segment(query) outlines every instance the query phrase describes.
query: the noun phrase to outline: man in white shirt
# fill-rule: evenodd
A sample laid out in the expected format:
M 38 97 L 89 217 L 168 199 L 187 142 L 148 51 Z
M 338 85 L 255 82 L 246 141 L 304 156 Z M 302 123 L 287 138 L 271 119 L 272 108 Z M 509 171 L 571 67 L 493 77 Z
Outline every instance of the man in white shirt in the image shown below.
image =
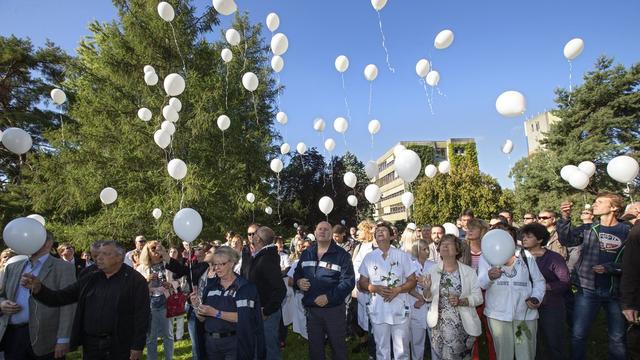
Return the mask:
M 141 251 L 146 243 L 146 238 L 142 235 L 138 235 L 135 239 L 135 249 L 128 252 L 125 255 L 124 263 L 130 266 L 131 267 L 133 267 L 132 255 L 136 250 Z
M 415 268 L 409 255 L 403 251 L 392 247 L 390 243 L 391 239 L 392 229 L 388 223 L 383 222 L 376 224 L 375 233 L 375 238 L 379 247 L 366 255 L 359 269 L 360 277 L 358 284 L 361 291 L 369 293 L 371 297 L 368 306 L 370 320 L 377 348 L 377 360 L 391 360 L 391 339 L 393 339 L 393 355 L 396 360 L 408 360 L 410 351 L 409 345 L 410 331 L 410 305 L 408 294 L 416 285 Z

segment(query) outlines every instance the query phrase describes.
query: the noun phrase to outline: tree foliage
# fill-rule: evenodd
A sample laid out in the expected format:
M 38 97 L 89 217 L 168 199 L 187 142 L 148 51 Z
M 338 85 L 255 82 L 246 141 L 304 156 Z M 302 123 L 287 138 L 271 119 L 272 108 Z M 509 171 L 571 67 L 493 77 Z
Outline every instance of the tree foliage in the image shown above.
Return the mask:
M 613 65 L 613 59 L 601 57 L 595 62 L 595 68 L 585 74 L 583 84 L 575 88 L 570 92 L 565 89 L 556 89 L 556 101 L 558 108 L 553 112 L 562 120 L 552 125 L 543 142 L 547 150 L 540 151 L 517 162 L 511 171 L 515 184 L 515 194 L 517 210 L 521 214 L 526 211 L 536 211 L 543 208 L 557 208 L 560 202 L 566 199 L 571 199 L 580 204 L 590 203 L 597 192 L 607 190 L 621 193 L 625 185 L 614 182 L 606 173 L 606 165 L 611 158 L 622 154 L 637 155 L 640 150 L 640 91 L 640 64 L 636 64 L 627 69 L 621 65 Z M 574 189 L 560 177 L 560 169 L 567 164 L 577 165 L 583 161 L 593 161 L 596 165 L 596 172 L 585 192 Z

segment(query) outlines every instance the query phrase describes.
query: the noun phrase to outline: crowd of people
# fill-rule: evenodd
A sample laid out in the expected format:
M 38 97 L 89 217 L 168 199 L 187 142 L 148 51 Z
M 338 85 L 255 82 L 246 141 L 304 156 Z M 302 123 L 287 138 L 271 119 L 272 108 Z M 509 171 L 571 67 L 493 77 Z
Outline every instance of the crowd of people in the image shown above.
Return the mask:
M 387 222 L 366 220 L 351 228 L 322 221 L 308 234 L 301 225 L 289 245 L 269 227 L 250 223 L 245 238 L 229 230 L 224 241 L 183 243 L 181 247 L 166 247 L 141 235 L 134 238 L 134 249 L 128 252 L 116 241 L 97 241 L 79 257 L 71 244 L 55 245 L 51 232 L 42 248 L 27 259 L 11 260 L 15 255 L 9 248 L 0 254 L 0 338 L 5 359 L 58 359 L 81 345 L 84 359 L 140 359 L 146 346 L 148 359 L 158 359 L 158 338 L 162 340 L 165 359 L 172 359 L 174 341 L 184 337 L 186 321 L 194 359 L 280 359 L 287 348 L 287 327 L 307 340 L 309 359 L 324 359 L 327 344 L 333 360 L 348 359 L 352 353 L 366 353 L 370 359 L 449 359 L 586 359 L 587 341 L 594 321 L 602 308 L 607 324 L 609 359 L 640 359 L 640 265 L 640 203 L 625 205 L 621 195 L 601 192 L 593 204 L 581 210 L 580 223 L 572 222 L 573 203 L 564 202 L 559 209 L 525 213 L 516 228 L 510 211 L 502 211 L 485 223 L 468 208 L 460 214 L 457 234 L 448 233 L 442 225 L 407 225 L 402 232 Z M 483 256 L 482 238 L 491 229 L 505 230 L 516 244 L 514 254 L 498 267 Z M 349 349 L 347 338 L 356 345 Z

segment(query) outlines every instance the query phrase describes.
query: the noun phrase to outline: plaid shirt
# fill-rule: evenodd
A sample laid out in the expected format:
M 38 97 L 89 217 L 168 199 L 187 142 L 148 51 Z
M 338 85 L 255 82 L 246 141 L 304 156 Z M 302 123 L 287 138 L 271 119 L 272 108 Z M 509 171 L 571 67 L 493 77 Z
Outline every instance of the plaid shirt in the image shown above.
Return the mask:
M 580 288 L 595 290 L 595 273 L 592 266 L 599 265 L 600 243 L 599 230 L 599 224 L 584 224 L 578 227 L 571 227 L 571 220 L 559 219 L 557 223 L 557 231 L 560 243 L 566 247 L 570 247 L 582 245 L 581 256 L 572 273 L 573 283 Z M 612 276 L 611 287 L 610 291 L 612 296 L 617 296 L 620 277 L 622 273 L 621 263 L 618 261 L 626 243 L 626 239 L 623 239 L 623 243 L 617 253 L 616 262 L 607 264 L 600 264 L 605 266 L 606 273 Z

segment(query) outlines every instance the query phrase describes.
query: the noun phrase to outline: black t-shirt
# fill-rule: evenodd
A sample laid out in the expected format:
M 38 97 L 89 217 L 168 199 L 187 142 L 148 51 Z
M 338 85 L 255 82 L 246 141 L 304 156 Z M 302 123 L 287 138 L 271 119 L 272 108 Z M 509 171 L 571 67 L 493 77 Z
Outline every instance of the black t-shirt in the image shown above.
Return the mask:
M 122 269 L 109 278 L 103 273 L 96 277 L 94 285 L 88 290 L 85 298 L 84 329 L 86 334 L 95 336 L 109 334 L 113 334 L 116 324 L 116 320 L 118 316 L 118 301 L 121 290 L 124 284 L 124 273 Z

